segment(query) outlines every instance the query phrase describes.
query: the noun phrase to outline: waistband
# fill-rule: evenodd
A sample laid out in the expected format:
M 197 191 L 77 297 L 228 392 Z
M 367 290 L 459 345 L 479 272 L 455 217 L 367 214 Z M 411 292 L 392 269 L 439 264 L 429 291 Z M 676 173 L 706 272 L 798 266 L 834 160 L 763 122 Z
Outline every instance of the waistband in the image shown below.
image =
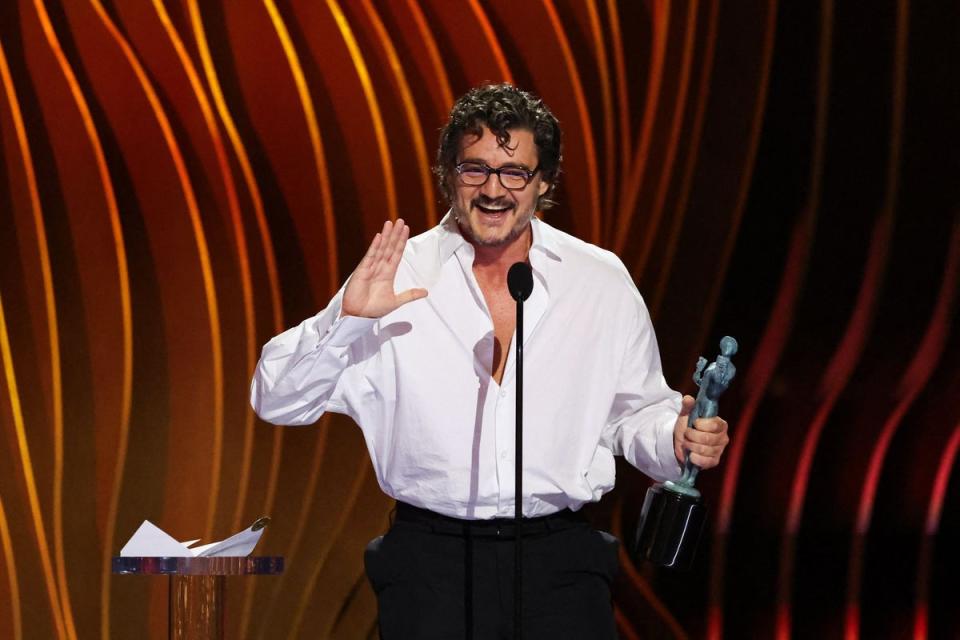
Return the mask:
M 395 522 L 416 524 L 427 527 L 434 533 L 459 536 L 492 537 L 507 539 L 516 537 L 516 526 L 514 518 L 498 518 L 482 520 L 469 520 L 450 517 L 398 501 L 396 505 Z M 587 525 L 587 520 L 582 514 L 565 509 L 553 514 L 522 519 L 521 536 L 537 535 Z

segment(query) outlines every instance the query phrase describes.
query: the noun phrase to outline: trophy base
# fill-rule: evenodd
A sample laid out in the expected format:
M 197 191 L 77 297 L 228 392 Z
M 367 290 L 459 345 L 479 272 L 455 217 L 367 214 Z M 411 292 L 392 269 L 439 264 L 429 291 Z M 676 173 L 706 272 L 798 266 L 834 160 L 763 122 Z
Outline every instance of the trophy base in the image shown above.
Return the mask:
M 705 522 L 706 510 L 702 498 L 673 491 L 661 484 L 657 484 L 648 489 L 642 508 L 634 540 L 633 553 L 635 560 L 643 558 L 658 566 L 687 570 L 691 568 Z

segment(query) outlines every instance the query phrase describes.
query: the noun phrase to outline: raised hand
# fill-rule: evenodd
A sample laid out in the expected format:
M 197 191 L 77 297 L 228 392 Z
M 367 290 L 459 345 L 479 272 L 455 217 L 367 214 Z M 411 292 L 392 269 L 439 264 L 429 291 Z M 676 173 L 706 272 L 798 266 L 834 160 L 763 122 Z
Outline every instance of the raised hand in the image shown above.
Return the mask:
M 382 231 L 375 236 L 368 250 L 349 280 L 344 293 L 341 309 L 342 315 L 375 318 L 382 317 L 404 304 L 427 296 L 427 290 L 420 288 L 409 289 L 400 293 L 394 292 L 394 282 L 397 270 L 409 233 L 409 228 L 401 218 L 395 224 L 389 221 L 385 222 Z

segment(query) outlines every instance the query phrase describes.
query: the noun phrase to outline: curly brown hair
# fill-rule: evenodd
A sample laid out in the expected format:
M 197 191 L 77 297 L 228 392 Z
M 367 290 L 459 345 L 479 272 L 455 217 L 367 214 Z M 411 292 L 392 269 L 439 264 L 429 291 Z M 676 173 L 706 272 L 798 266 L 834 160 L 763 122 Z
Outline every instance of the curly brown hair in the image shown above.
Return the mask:
M 543 181 L 549 185 L 544 194 L 538 198 L 537 209 L 546 209 L 555 204 L 551 198 L 557 185 L 561 169 L 561 131 L 558 120 L 540 98 L 509 83 L 483 85 L 472 89 L 456 101 L 451 110 L 449 121 L 441 131 L 436 165 L 434 171 L 438 178 L 440 190 L 451 203 L 453 198 L 452 179 L 454 175 L 460 144 L 464 134 L 480 136 L 484 125 L 495 135 L 499 144 L 503 145 L 509 142 L 511 129 L 527 129 L 532 133 L 538 150 L 539 168 Z

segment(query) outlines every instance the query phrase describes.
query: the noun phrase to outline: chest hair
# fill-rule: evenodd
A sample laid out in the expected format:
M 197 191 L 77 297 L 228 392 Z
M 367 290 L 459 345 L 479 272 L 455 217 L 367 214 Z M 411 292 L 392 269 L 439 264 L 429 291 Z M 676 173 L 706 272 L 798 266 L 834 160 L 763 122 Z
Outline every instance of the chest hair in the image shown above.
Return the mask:
M 477 274 L 477 280 L 491 316 L 493 322 L 495 340 L 493 354 L 493 360 L 490 370 L 495 381 L 500 384 L 503 374 L 512 337 L 516 327 L 516 303 L 510 295 L 505 278 L 498 281 L 493 281 Z

